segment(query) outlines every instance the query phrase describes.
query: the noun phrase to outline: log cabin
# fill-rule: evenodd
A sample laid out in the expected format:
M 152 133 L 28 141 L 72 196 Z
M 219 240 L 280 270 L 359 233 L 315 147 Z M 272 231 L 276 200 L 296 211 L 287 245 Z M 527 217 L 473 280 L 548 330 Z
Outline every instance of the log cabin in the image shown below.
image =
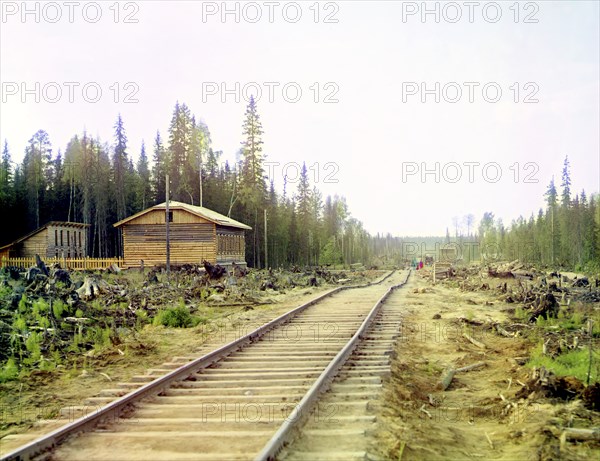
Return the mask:
M 91 225 L 80 223 L 55 221 L 51 221 L 26 235 L 0 248 L 0 260 L 6 258 L 33 257 L 37 254 L 44 258 L 51 258 L 55 257 L 66 258 L 82 258 L 87 256 L 86 252 L 87 244 L 87 228 Z
M 169 201 L 170 262 L 175 265 L 186 264 L 199 264 L 204 260 L 214 264 L 229 265 L 233 262 L 245 266 L 245 230 L 251 230 L 251 227 L 209 209 L 180 202 Z M 122 233 L 124 267 L 138 267 L 142 264 L 149 266 L 166 264 L 166 204 L 162 203 L 137 213 L 114 224 Z

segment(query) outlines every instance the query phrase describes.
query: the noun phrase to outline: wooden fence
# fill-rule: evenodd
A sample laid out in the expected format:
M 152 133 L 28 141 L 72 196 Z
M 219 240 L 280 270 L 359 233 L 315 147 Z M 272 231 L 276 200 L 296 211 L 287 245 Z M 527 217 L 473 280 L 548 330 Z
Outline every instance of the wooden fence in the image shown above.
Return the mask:
M 107 268 L 113 264 L 122 267 L 123 263 L 123 258 L 58 258 L 42 258 L 46 265 L 50 265 L 56 263 L 60 265 L 61 267 L 73 270 L 88 270 L 103 269 Z M 18 258 L 2 258 L 0 265 L 3 267 L 9 266 L 23 268 L 27 268 L 35 265 L 35 258 L 29 257 L 22 257 Z

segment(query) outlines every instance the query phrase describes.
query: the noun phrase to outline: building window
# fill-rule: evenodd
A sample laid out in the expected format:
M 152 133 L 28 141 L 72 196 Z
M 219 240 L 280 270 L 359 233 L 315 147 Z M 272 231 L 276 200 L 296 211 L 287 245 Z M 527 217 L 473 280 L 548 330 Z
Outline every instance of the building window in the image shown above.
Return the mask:
M 56 228 L 54 234 L 55 240 L 54 238 L 55 243 L 54 243 L 56 247 L 58 244 L 58 231 Z
M 82 247 L 81 238 L 81 233 L 82 235 L 81 231 L 78 232 L 79 236 L 79 247 Z
M 70 246 L 70 232 L 71 231 L 67 230 L 67 246 Z
M 60 230 L 60 245 L 62 248 L 63 244 L 63 230 Z
M 168 214 L 168 222 L 173 222 L 173 211 L 169 211 Z

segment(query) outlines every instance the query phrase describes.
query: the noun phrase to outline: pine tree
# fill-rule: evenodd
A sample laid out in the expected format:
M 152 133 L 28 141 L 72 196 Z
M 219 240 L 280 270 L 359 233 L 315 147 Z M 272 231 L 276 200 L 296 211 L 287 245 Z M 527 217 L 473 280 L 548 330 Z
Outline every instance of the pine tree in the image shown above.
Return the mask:
M 554 177 L 553 177 L 545 194 L 547 203 L 547 217 L 546 221 L 549 223 L 550 243 L 549 254 L 550 252 L 550 261 L 553 265 L 558 255 L 560 246 L 560 231 L 558 223 L 557 192 L 554 182 Z
M 583 262 L 590 263 L 590 267 L 593 267 L 594 262 L 599 262 L 599 241 L 598 237 L 599 227 L 595 220 L 596 209 L 597 203 L 593 196 L 588 201 L 584 190 L 581 195 L 581 201 L 583 209 L 582 229 L 583 245 Z
M 28 207 L 27 186 L 26 178 L 24 170 L 25 168 L 24 162 L 21 165 L 14 169 L 13 181 L 14 193 L 14 204 L 11 216 L 13 223 L 11 226 L 5 226 L 7 234 L 11 237 L 4 241 L 7 243 L 31 230 L 31 227 L 29 226 L 30 218 Z
M 64 172 L 64 162 L 61 150 L 59 148 L 57 155 L 51 163 L 51 172 L 49 178 L 49 189 L 46 207 L 47 211 L 44 221 L 48 221 L 56 219 L 65 220 L 66 218 L 66 212 L 64 209 L 63 205 L 68 197 L 68 190 L 65 183 L 63 182 Z
M 273 179 L 271 178 L 266 207 L 267 211 L 268 226 L 267 233 L 267 239 L 269 259 L 268 263 L 270 267 L 277 267 L 281 262 L 280 245 L 287 240 L 282 238 L 281 231 L 283 220 L 279 208 L 278 197 L 275 188 Z
M 570 196 L 570 189 L 571 185 L 570 172 L 570 164 L 567 155 L 564 161 L 562 173 L 562 180 L 561 185 L 562 189 L 561 198 L 561 205 L 563 209 L 569 208 L 571 199 Z
M 574 255 L 575 249 L 572 245 L 572 236 L 576 233 L 571 200 L 571 187 L 570 168 L 569 161 L 567 156 L 564 161 L 562 173 L 562 177 L 561 186 L 562 190 L 561 195 L 561 201 L 559 213 L 560 243 L 560 263 L 567 266 L 572 264 L 574 260 Z
M 126 188 L 126 184 L 128 172 L 127 143 L 127 139 L 121 115 L 119 113 L 115 128 L 115 138 L 116 142 L 113 157 L 113 179 L 115 187 L 117 220 L 124 219 L 127 215 L 127 203 L 126 199 L 128 194 Z
M 140 155 L 136 167 L 137 186 L 136 189 L 136 209 L 141 210 L 145 209 L 149 206 L 151 199 L 151 185 L 149 164 L 144 142 L 142 140 L 142 145 Z
M 550 240 L 547 231 L 547 225 L 544 212 L 541 207 L 538 212 L 535 229 L 535 239 L 537 243 L 539 251 L 539 263 L 546 264 L 550 262 L 548 249 L 550 245 Z
M 315 185 L 311 193 L 310 207 L 311 217 L 310 221 L 311 227 L 309 235 L 311 256 L 312 261 L 315 265 L 319 265 L 320 252 L 322 245 L 326 242 L 323 231 L 322 218 L 323 205 L 322 200 L 322 194 Z
M 166 187 L 166 183 L 165 185 L 167 171 L 169 170 L 169 163 L 168 154 L 163 144 L 159 131 L 157 131 L 154 143 L 152 177 L 152 195 L 154 204 L 160 203 L 165 201 Z
M 51 162 L 51 155 L 52 149 L 48 134 L 43 130 L 38 130 L 29 141 L 23 164 L 29 208 L 29 228 L 31 229 L 40 227 L 40 212 L 44 203 L 47 180 L 48 167 Z
M 251 203 L 258 206 L 263 200 L 265 195 L 264 166 L 264 157 L 262 153 L 262 147 L 263 143 L 262 138 L 263 132 L 255 101 L 252 95 L 245 113 L 245 120 L 243 125 L 242 158 L 242 169 L 241 173 L 242 181 L 242 201 L 245 203 Z
M 11 154 L 9 150 L 7 141 L 5 139 L 0 166 L 0 212 L 4 216 L 9 216 L 14 217 L 15 193 L 15 187 L 14 174 L 12 166 Z M 14 226 L 0 226 L 0 242 L 7 242 L 12 240 Z
M 289 265 L 294 265 L 299 263 L 299 257 L 300 249 L 299 245 L 298 222 L 296 211 L 296 207 L 293 199 L 289 204 L 288 209 L 289 217 L 290 224 L 288 230 L 288 236 L 289 244 L 287 250 L 287 261 Z
M 310 253 L 311 221 L 311 194 L 306 165 L 304 163 L 300 173 L 296 197 L 296 204 L 298 224 L 299 251 L 300 261 L 303 264 L 310 264 Z
M 110 201 L 112 184 L 110 179 L 111 166 L 108 146 L 102 144 L 98 138 L 97 140 L 90 142 L 89 154 L 89 158 L 88 162 L 91 166 L 91 174 L 92 182 L 90 191 L 92 206 L 92 227 L 88 232 L 88 237 L 92 235 L 88 242 L 90 254 L 96 257 L 105 257 L 109 255 L 110 251 L 110 243 L 111 237 L 118 236 L 111 224 L 118 219 L 111 209 Z M 126 197 L 126 209 L 130 210 L 132 197 L 128 194 Z M 126 184 L 126 190 L 130 187 L 128 183 L 129 173 L 125 176 Z
M 13 181 L 13 176 L 11 154 L 10 154 L 7 141 L 5 139 L 0 166 L 0 206 L 4 213 L 5 216 L 11 203 L 11 198 L 13 191 L 12 183 Z
M 65 152 L 65 158 L 63 168 L 63 177 L 62 179 L 66 186 L 68 193 L 67 221 L 76 221 L 78 216 L 77 209 L 79 202 L 78 198 L 81 173 L 81 169 L 82 153 L 81 144 L 77 136 L 73 136 L 67 145 Z
M 497 256 L 499 251 L 497 239 L 494 215 L 492 212 L 485 212 L 479 226 L 479 239 L 480 249 L 482 257 L 491 258 Z
M 263 132 L 255 101 L 252 96 L 245 112 L 245 119 L 243 125 L 243 137 L 241 153 L 241 168 L 239 186 L 239 199 L 244 209 L 243 216 L 246 220 L 253 223 L 253 235 L 251 240 L 247 241 L 247 251 L 255 268 L 260 266 L 261 253 L 260 248 L 263 237 L 262 232 L 262 225 L 258 219 L 259 211 L 264 209 L 266 194 L 266 189 L 264 169 L 264 157 L 262 151 L 262 136 Z
M 187 164 L 183 174 L 183 180 L 185 190 L 194 202 L 194 196 L 197 204 L 204 206 L 204 197 L 203 198 L 204 186 L 203 182 L 204 178 L 203 168 L 204 160 L 208 155 L 210 146 L 210 133 L 206 124 L 199 122 L 197 123 L 195 117 L 192 117 L 191 124 L 190 151 L 187 160 Z
M 189 109 L 184 102 L 181 106 L 177 101 L 173 114 L 169 128 L 169 173 L 171 198 L 174 200 L 191 202 L 191 197 L 192 185 L 188 181 L 189 175 L 185 174 L 186 169 L 189 165 L 189 158 L 191 157 L 192 149 L 193 120 Z
M 206 160 L 203 166 L 203 206 L 214 210 L 226 215 L 228 211 L 229 201 L 231 193 L 230 187 L 229 168 L 228 164 L 221 168 L 219 165 L 219 161 L 222 155 L 222 151 L 215 151 L 210 147 L 206 155 Z
M 78 211 L 77 221 L 92 225 L 93 221 L 94 184 L 97 179 L 99 172 L 95 170 L 94 157 L 95 142 L 84 133 L 81 142 L 81 153 L 77 164 L 80 195 Z M 93 248 L 90 236 L 92 234 L 88 228 L 87 235 L 88 233 L 86 254 L 92 254 L 90 250 Z
M 475 217 L 473 214 L 469 213 L 464 217 L 464 221 L 467 228 L 467 236 L 471 238 L 471 232 L 473 225 L 475 221 Z

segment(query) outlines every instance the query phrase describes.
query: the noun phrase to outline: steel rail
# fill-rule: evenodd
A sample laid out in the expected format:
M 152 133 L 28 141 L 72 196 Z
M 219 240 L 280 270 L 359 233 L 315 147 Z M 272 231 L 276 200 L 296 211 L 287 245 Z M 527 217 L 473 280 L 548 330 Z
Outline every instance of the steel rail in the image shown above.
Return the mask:
M 333 380 L 359 343 L 377 315 L 381 307 L 392 292 L 401 287 L 406 283 L 411 272 L 409 271 L 404 281 L 391 287 L 387 291 L 377 302 L 371 310 L 357 331 L 340 352 L 336 355 L 290 414 L 284 421 L 277 431 L 254 459 L 254 461 L 272 461 L 283 447 L 290 442 L 309 416 L 321 394 L 329 389 Z
M 346 290 L 364 288 L 382 283 L 394 274 L 395 269 L 378 280 L 359 285 L 353 285 L 336 287 L 289 311 L 272 320 L 244 336 L 233 341 L 178 368 L 105 405 L 94 412 L 81 417 L 16 449 L 0 458 L 0 461 L 28 461 L 55 447 L 65 439 L 74 434 L 91 430 L 103 420 L 116 420 L 123 411 L 132 404 L 144 398 L 160 394 L 173 383 L 184 379 L 202 369 L 210 366 L 235 352 L 240 350 L 259 339 L 275 328 L 288 322 L 301 312 L 334 294 Z

